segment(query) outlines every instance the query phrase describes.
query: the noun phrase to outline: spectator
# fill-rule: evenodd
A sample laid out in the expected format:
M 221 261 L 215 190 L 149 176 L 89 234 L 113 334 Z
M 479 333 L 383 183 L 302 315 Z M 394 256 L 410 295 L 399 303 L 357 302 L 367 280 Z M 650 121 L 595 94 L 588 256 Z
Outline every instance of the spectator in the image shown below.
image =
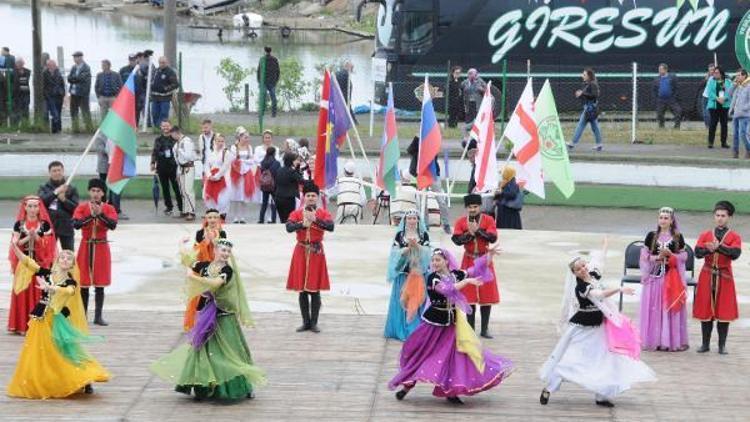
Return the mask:
M 53 134 L 61 132 L 61 112 L 66 90 L 64 80 L 55 60 L 48 59 L 46 63 L 46 67 L 42 74 L 43 82 L 43 93 L 51 126 L 51 131 Z
M 476 140 L 470 139 L 468 142 L 468 146 L 466 141 L 462 141 L 462 145 L 466 150 L 466 158 L 469 162 L 471 167 L 470 175 L 467 188 L 467 194 L 472 194 L 476 186 L 476 180 L 475 176 L 476 164 L 475 160 L 478 147 Z
M 274 199 L 281 224 L 285 224 L 291 212 L 295 209 L 296 201 L 299 196 L 299 187 L 303 180 L 302 174 L 299 170 L 300 161 L 298 156 L 293 153 L 285 153 L 283 159 L 283 167 L 278 170 L 275 180 L 275 190 Z
M 215 134 L 213 130 L 212 123 L 211 119 L 204 119 L 202 122 L 201 134 L 199 135 L 197 148 L 198 147 L 200 154 L 200 159 L 203 165 L 204 172 L 206 168 L 206 163 L 209 157 L 211 151 L 213 151 L 213 142 L 215 138 Z
M 0 51 L 0 69 L 14 70 L 15 66 L 15 57 L 10 54 L 10 49 L 7 47 L 3 47 Z
M 309 148 L 309 139 L 302 137 L 304 138 L 300 138 L 297 150 L 301 160 L 301 165 L 300 169 L 305 177 L 306 181 L 312 178 L 311 163 L 311 154 Z
M 3 47 L 0 51 L 0 125 L 4 125 L 12 111 L 8 109 L 7 102 L 7 98 L 8 94 L 7 90 L 8 82 L 8 78 L 13 78 L 12 74 L 15 67 L 15 60 L 14 56 L 10 55 L 10 51 L 8 47 Z
M 261 84 L 261 77 L 264 76 L 263 81 L 266 91 L 270 97 L 272 110 L 272 117 L 275 117 L 277 113 L 277 109 L 276 86 L 280 78 L 280 69 L 278 59 L 272 55 L 272 48 L 268 46 L 264 47 L 265 55 L 260 59 L 258 67 L 257 78 L 258 83 Z M 262 76 L 261 74 L 261 69 L 266 69 Z
M 272 196 L 276 188 L 275 181 L 279 170 L 281 166 L 276 159 L 276 151 L 275 147 L 271 146 L 266 151 L 266 155 L 260 163 L 260 170 L 259 187 L 262 193 L 262 202 L 259 217 L 258 224 L 264 224 L 266 221 L 266 211 L 270 203 L 271 217 L 271 223 L 275 224 L 277 212 L 276 205 L 272 200 Z
M 72 222 L 72 216 L 79 202 L 79 194 L 74 186 L 65 184 L 64 165 L 59 161 L 53 161 L 48 164 L 49 179 L 46 183 L 40 186 L 38 190 L 38 195 L 42 200 L 48 211 L 51 219 L 55 234 L 60 243 L 62 249 L 74 251 L 74 232 Z
M 182 196 L 177 179 L 177 164 L 173 152 L 175 142 L 171 135 L 172 124 L 167 120 L 165 120 L 160 123 L 161 135 L 155 140 L 151 158 L 151 170 L 156 172 L 161 186 L 165 205 L 165 209 L 164 214 L 170 217 L 173 213 L 173 204 L 170 191 L 170 184 L 175 195 L 176 200 L 179 213 L 178 216 L 182 216 L 183 212 L 183 207 Z
M 140 121 L 140 119 L 144 114 L 144 110 L 145 106 L 148 81 L 148 75 L 149 65 L 152 69 L 152 75 L 156 70 L 150 62 L 151 55 L 154 53 L 150 49 L 136 54 L 136 58 L 137 64 L 135 70 L 136 74 L 135 79 L 136 109 L 136 119 L 137 125 Z M 150 127 L 150 120 L 146 114 L 146 119 Z
M 198 158 L 196 152 L 195 146 L 192 140 L 183 134 L 178 126 L 173 126 L 170 130 L 170 134 L 175 143 L 173 150 L 176 162 L 178 166 L 177 171 L 177 178 L 180 189 L 180 192 L 185 212 L 179 215 L 188 221 L 195 220 L 196 203 L 194 190 L 195 174 L 195 162 Z
M 160 124 L 169 118 L 170 106 L 173 95 L 179 90 L 179 83 L 176 73 L 169 65 L 168 59 L 163 56 L 159 58 L 159 67 L 154 71 L 151 88 L 151 104 L 152 124 L 155 126 Z
M 520 213 L 523 206 L 524 193 L 517 183 L 516 178 L 516 171 L 512 166 L 506 165 L 502 171 L 502 180 L 494 198 L 496 203 L 496 227 L 498 228 L 522 230 L 522 223 Z
M 97 153 L 97 172 L 100 179 L 106 183 L 107 176 L 109 168 L 109 159 L 110 153 L 109 144 L 106 136 L 99 134 L 95 140 L 94 147 Z M 118 220 L 127 220 L 130 218 L 121 211 L 121 195 L 114 193 L 110 188 L 106 194 L 108 193 L 108 198 L 102 198 L 107 202 L 114 207 L 118 215 Z
M 708 110 L 708 82 L 713 78 L 713 74 L 715 67 L 715 63 L 709 63 L 707 67 L 707 72 L 704 78 L 703 86 L 704 90 L 702 96 L 702 108 L 704 124 L 707 129 L 710 125 L 710 114 Z
M 122 83 L 125 84 L 128 78 L 133 71 L 135 71 L 137 63 L 137 54 L 129 54 L 128 59 L 128 64 L 120 68 L 119 73 Z
M 15 73 L 13 81 L 13 111 L 11 121 L 13 125 L 17 125 L 22 121 L 28 121 L 29 116 L 31 71 L 25 67 L 25 62 L 22 58 L 18 58 L 15 63 Z
M 669 72 L 667 64 L 663 63 L 658 66 L 658 75 L 653 83 L 653 89 L 656 100 L 656 110 L 658 123 L 660 128 L 664 128 L 665 108 L 668 108 L 674 114 L 674 128 L 679 130 L 682 113 L 681 107 L 678 101 L 677 82 L 676 75 Z
M 254 158 L 256 162 L 262 161 L 266 155 L 266 152 L 269 147 L 273 146 L 273 133 L 271 130 L 265 129 L 262 135 L 262 143 L 255 148 L 254 153 Z M 277 160 L 278 158 L 278 149 L 277 151 Z
M 69 84 L 70 102 L 70 109 L 72 124 L 72 130 L 75 134 L 80 132 L 79 127 L 78 115 L 80 110 L 83 117 L 84 124 L 87 131 L 92 131 L 93 127 L 91 119 L 89 100 L 91 85 L 91 73 L 89 65 L 83 59 L 83 52 L 77 51 L 73 53 L 74 64 L 69 73 L 67 79 Z
M 707 106 L 710 117 L 710 122 L 708 132 L 708 148 L 710 149 L 714 147 L 716 127 L 720 124 L 720 139 L 722 148 L 729 148 L 727 141 L 728 111 L 731 104 L 730 90 L 732 83 L 726 77 L 725 71 L 719 66 L 715 66 L 713 77 L 709 80 L 707 85 L 708 95 L 708 102 Z
M 462 68 L 459 66 L 454 66 L 451 71 L 448 88 L 448 99 L 449 103 L 448 108 L 448 127 L 457 127 L 459 121 L 463 121 L 465 117 L 464 103 L 462 85 L 460 78 Z
M 102 71 L 96 75 L 95 90 L 95 94 L 97 97 L 100 108 L 101 118 L 104 119 L 112 105 L 123 84 L 123 82 L 119 74 L 111 70 L 111 62 L 106 59 L 101 61 Z
M 481 103 L 485 91 L 487 86 L 485 82 L 479 75 L 477 69 L 472 68 L 467 71 L 467 78 L 461 85 L 465 110 L 465 121 L 468 127 L 473 122 L 476 117 L 478 111 L 478 107 Z
M 591 68 L 586 68 L 582 73 L 582 78 L 584 82 L 584 87 L 575 92 L 576 97 L 580 99 L 583 105 L 583 109 L 571 143 L 566 145 L 572 151 L 580 140 L 587 123 L 590 123 L 595 139 L 595 145 L 592 149 L 595 151 L 602 151 L 603 146 L 601 134 L 598 122 L 598 100 L 600 93 L 599 87 L 594 72 Z
M 341 68 L 336 72 L 335 76 L 340 89 L 349 109 L 351 115 L 355 124 L 358 123 L 352 109 L 351 102 L 351 98 L 353 87 L 351 79 L 351 75 L 353 72 L 353 65 L 350 60 L 346 60 Z
M 737 85 L 733 91 L 731 104 L 729 114 L 733 116 L 734 131 L 733 154 L 733 158 L 739 158 L 739 154 L 740 142 L 745 146 L 745 158 L 750 158 L 750 134 L 747 127 L 750 123 L 750 81 L 748 78 L 748 72 L 744 69 L 740 69 L 735 77 L 735 81 Z

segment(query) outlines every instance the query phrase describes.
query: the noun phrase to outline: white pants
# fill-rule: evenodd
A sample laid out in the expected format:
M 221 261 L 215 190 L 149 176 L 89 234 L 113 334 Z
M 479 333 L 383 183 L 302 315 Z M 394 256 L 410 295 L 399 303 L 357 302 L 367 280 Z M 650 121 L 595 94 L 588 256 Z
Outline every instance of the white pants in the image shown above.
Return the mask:
M 180 166 L 178 170 L 178 182 L 179 184 L 183 202 L 184 213 L 195 214 L 196 203 L 194 189 L 195 171 L 195 167 L 184 167 Z
M 349 203 L 347 204 L 342 204 L 338 205 L 337 210 L 336 222 L 339 224 L 344 224 L 347 220 L 355 224 L 359 223 L 362 216 L 362 207 L 358 204 L 353 204 Z

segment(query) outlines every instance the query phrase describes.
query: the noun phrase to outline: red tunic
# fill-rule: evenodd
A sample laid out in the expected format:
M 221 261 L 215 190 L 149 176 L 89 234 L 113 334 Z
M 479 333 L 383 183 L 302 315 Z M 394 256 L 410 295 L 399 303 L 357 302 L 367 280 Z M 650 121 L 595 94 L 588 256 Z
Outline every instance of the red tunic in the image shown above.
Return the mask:
M 469 304 L 475 304 L 486 305 L 499 303 L 499 293 L 496 275 L 494 269 L 494 264 L 490 263 L 493 280 L 483 284 L 480 286 L 468 285 L 461 290 Z M 461 265 L 461 269 L 465 270 L 473 266 L 475 259 L 487 253 L 490 243 L 488 240 L 480 237 L 476 237 L 463 245 L 464 249 L 464 253 Z M 497 231 L 494 218 L 484 214 L 480 215 L 479 229 L 490 235 L 497 236 Z M 468 216 L 462 216 L 455 222 L 453 235 L 463 235 L 469 232 L 468 227 Z
M 19 240 L 25 238 L 28 231 L 36 231 L 41 235 L 30 254 L 29 249 L 29 242 L 19 247 L 25 255 L 29 255 L 40 265 L 45 268 L 50 268 L 54 259 L 56 241 L 49 224 L 44 222 L 40 230 L 38 222 L 32 223 L 18 221 L 14 226 L 14 231 L 19 235 Z M 17 294 L 11 289 L 11 295 L 8 324 L 8 332 L 24 333 L 28 330 L 29 315 L 41 298 L 41 291 L 37 285 L 37 278 L 34 276 L 27 288 Z M 18 262 L 14 253 L 11 260 L 11 269 L 14 273 Z
M 107 232 L 110 230 L 100 218 L 91 219 L 90 203 L 86 201 L 78 205 L 73 214 L 73 220 L 88 220 L 81 228 L 82 238 L 77 255 L 77 265 L 79 266 L 81 287 L 105 287 L 111 285 L 111 258 L 110 249 L 107 239 Z M 114 207 L 102 202 L 101 207 L 103 216 L 117 223 L 117 213 Z
M 325 255 L 322 243 L 325 231 L 314 222 L 310 228 L 303 228 L 296 231 L 297 243 L 294 249 L 287 282 L 287 290 L 314 292 L 330 289 L 330 284 Z M 332 222 L 331 214 L 326 209 L 318 208 L 316 212 L 316 221 Z M 297 209 L 290 214 L 287 222 L 301 223 L 303 219 L 303 209 Z
M 695 301 L 693 308 L 693 317 L 703 321 L 709 321 L 713 319 L 725 322 L 732 321 L 738 318 L 738 307 L 731 263 L 732 259 L 728 256 L 718 253 L 709 253 L 704 258 L 704 263 L 699 276 Z M 720 241 L 722 245 L 729 248 L 741 248 L 741 238 L 736 232 L 729 230 Z M 696 244 L 696 248 L 704 248 L 706 244 L 717 240 L 712 229 L 701 234 Z

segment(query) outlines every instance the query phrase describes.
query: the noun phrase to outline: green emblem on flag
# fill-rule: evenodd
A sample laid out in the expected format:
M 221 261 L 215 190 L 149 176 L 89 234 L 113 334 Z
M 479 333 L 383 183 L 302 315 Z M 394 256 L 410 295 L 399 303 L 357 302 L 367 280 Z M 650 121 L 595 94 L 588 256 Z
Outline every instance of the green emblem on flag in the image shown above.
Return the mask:
M 741 66 L 746 69 L 750 69 L 750 11 L 748 11 L 738 25 L 735 37 L 735 54 Z

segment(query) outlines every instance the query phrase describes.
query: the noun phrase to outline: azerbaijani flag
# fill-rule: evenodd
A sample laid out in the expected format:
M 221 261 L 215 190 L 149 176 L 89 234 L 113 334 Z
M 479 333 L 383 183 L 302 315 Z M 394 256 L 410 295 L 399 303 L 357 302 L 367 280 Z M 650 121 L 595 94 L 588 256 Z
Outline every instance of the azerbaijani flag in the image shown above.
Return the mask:
M 109 167 L 106 180 L 108 188 L 115 193 L 119 194 L 130 179 L 136 175 L 136 151 L 137 147 L 136 136 L 134 71 L 132 72 L 118 94 L 112 106 L 100 126 L 99 131 L 108 138 Z
M 442 142 L 440 128 L 437 121 L 429 90 L 428 76 L 425 76 L 421 115 L 420 134 L 419 148 L 417 166 L 417 187 L 421 190 L 432 185 L 433 181 L 438 180 L 436 157 L 440 151 Z
M 388 191 L 391 195 L 395 195 L 396 191 L 396 182 L 399 176 L 397 166 L 400 155 L 396 123 L 396 117 L 393 96 L 393 87 L 391 82 L 388 97 L 383 136 L 381 146 L 377 180 L 377 186 Z
M 324 171 L 325 189 L 335 185 L 338 173 L 337 162 L 340 150 L 346 139 L 347 133 L 351 126 L 351 121 L 345 99 L 339 86 L 336 78 L 331 78 L 331 83 L 330 96 L 328 104 L 328 119 L 324 152 Z

